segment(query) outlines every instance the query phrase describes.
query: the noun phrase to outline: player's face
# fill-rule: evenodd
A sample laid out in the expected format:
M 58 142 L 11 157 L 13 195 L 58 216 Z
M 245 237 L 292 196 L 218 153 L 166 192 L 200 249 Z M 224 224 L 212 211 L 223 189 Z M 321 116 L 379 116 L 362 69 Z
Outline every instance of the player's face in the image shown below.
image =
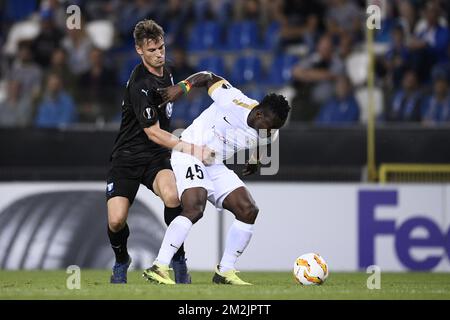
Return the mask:
M 165 62 L 165 47 L 164 40 L 165 39 L 161 38 L 157 41 L 149 39 L 144 40 L 140 46 L 136 46 L 136 50 L 142 58 L 146 64 L 154 68 L 158 68 L 163 66 Z
M 278 129 L 282 127 L 285 121 L 281 121 L 278 117 L 278 116 L 273 113 L 269 111 L 264 112 L 259 110 L 256 116 L 256 125 L 255 125 L 258 130 L 267 130 Z

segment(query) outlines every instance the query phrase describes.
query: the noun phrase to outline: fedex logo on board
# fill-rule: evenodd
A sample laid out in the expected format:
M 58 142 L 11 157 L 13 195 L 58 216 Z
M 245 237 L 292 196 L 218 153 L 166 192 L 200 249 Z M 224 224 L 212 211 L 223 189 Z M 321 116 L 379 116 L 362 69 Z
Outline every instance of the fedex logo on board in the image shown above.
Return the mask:
M 396 254 L 400 262 L 407 268 L 411 270 L 432 270 L 444 259 L 450 260 L 450 228 L 446 230 L 430 217 L 424 216 L 419 214 L 412 216 L 404 221 L 400 224 L 396 223 L 395 216 L 391 219 L 376 219 L 375 212 L 377 207 L 386 206 L 398 206 L 398 190 L 360 190 L 358 196 L 358 211 L 359 219 L 358 224 L 359 252 L 359 267 L 364 268 L 377 263 L 375 260 L 375 241 L 377 237 L 381 235 L 394 237 L 395 248 Z M 425 257 L 420 259 L 414 258 L 411 254 L 411 250 L 415 248 L 444 248 L 445 254 L 429 254 Z M 427 235 L 423 237 L 413 237 L 413 231 L 419 228 L 425 230 Z

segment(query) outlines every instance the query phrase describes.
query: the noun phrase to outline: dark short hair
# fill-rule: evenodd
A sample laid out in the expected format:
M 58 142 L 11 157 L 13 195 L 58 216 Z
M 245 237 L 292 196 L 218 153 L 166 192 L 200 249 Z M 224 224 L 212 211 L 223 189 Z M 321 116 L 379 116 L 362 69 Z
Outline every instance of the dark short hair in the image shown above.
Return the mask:
M 260 103 L 259 105 L 262 109 L 266 109 L 270 111 L 274 114 L 283 122 L 287 119 L 289 112 L 291 109 L 288 102 L 284 96 L 274 93 L 270 93 L 272 94 L 267 94 Z
M 139 46 L 142 45 L 143 41 L 147 39 L 155 41 L 155 42 L 164 37 L 164 29 L 153 20 L 145 19 L 146 20 L 139 21 L 136 25 L 134 29 L 133 36 L 135 40 L 135 44 Z

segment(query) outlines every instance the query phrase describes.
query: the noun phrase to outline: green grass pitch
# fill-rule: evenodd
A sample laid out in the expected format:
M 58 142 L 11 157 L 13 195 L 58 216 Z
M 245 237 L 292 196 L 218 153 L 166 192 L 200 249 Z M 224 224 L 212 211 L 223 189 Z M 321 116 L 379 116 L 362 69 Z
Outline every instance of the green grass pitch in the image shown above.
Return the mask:
M 130 271 L 128 275 L 128 285 L 112 285 L 108 283 L 110 271 L 106 270 L 81 270 L 81 288 L 77 290 L 70 290 L 66 288 L 67 275 L 64 269 L 59 271 L 0 271 L 0 299 L 134 299 L 209 300 L 243 300 L 247 299 L 262 300 L 339 299 L 450 299 L 450 273 L 381 273 L 381 290 L 369 290 L 366 285 L 369 274 L 363 273 L 332 273 L 324 284 L 320 286 L 302 286 L 295 283 L 292 276 L 289 272 L 242 272 L 241 277 L 255 285 L 247 287 L 216 285 L 211 283 L 212 272 L 192 272 L 193 285 L 162 286 L 148 283 L 141 276 L 141 271 Z

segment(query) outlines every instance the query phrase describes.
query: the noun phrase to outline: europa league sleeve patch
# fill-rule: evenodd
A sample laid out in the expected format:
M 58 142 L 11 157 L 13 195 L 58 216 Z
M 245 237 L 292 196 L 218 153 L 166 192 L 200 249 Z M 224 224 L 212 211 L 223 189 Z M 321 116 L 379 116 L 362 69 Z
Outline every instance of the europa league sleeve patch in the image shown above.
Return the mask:
M 142 113 L 143 118 L 141 122 L 146 127 L 150 126 L 154 124 L 158 121 L 158 114 L 155 108 L 156 107 L 148 107 L 144 109 L 143 114 Z

